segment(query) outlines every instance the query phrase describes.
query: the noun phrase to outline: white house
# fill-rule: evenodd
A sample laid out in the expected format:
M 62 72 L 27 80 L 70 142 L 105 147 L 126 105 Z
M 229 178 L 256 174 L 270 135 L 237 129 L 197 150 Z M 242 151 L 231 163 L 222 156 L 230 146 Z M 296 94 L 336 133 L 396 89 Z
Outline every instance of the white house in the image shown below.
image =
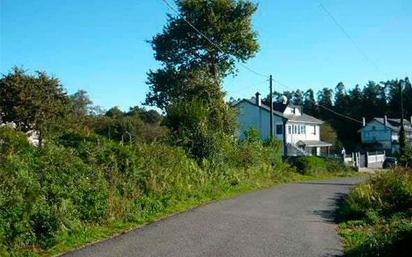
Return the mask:
M 370 121 L 362 127 L 359 131 L 361 134 L 361 140 L 363 144 L 367 144 L 374 145 L 376 149 L 385 150 L 393 153 L 399 151 L 399 139 L 400 123 L 401 119 L 392 119 L 385 116 L 382 118 L 375 118 Z M 404 119 L 404 126 L 405 130 L 406 138 L 410 145 L 412 146 L 412 116 L 410 121 Z
M 39 134 L 37 131 L 31 130 L 24 133 L 27 135 L 29 143 L 33 145 L 34 146 L 38 146 L 39 144 Z M 0 128 L 3 127 L 7 127 L 12 129 L 16 129 L 17 127 L 17 125 L 13 122 L 11 122 L 3 123 L 0 116 Z
M 321 147 L 328 151 L 331 144 L 320 140 L 320 125 L 324 122 L 302 112 L 301 106 L 288 105 L 283 97 L 281 100 L 274 104 L 273 117 L 273 125 L 275 137 L 282 142 L 284 155 L 292 156 L 301 155 L 321 155 Z M 267 104 L 263 103 L 260 94 L 256 92 L 256 97 L 251 99 L 244 99 L 239 101 L 234 105 L 239 111 L 238 119 L 240 127 L 239 130 L 239 136 L 242 140 L 245 136 L 245 132 L 251 128 L 258 130 L 263 140 L 270 138 L 270 108 Z

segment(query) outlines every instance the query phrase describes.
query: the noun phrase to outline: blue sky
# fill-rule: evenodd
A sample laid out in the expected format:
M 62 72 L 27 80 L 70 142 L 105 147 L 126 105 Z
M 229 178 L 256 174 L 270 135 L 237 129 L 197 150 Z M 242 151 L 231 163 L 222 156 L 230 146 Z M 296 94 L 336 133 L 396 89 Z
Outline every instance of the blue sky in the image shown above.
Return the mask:
M 30 71 L 43 70 L 58 77 L 70 94 L 82 88 L 87 91 L 95 103 L 105 108 L 116 106 L 124 109 L 142 103 L 149 88 L 145 83 L 147 70 L 158 67 L 151 48 L 145 41 L 161 30 L 166 21 L 166 13 L 171 11 L 159 0 L 58 0 L 0 0 L 0 73 L 7 73 L 13 65 L 22 66 Z M 247 62 L 248 66 L 265 74 L 273 74 L 274 78 L 294 89 L 306 90 L 310 88 L 317 90 L 323 87 L 333 87 L 342 80 L 349 89 L 357 83 L 364 84 L 369 80 L 379 81 L 393 78 L 412 77 L 412 0 L 322 0 L 323 4 L 334 16 L 378 68 L 371 64 L 321 9 L 317 0 L 296 0 L 292 1 L 260 0 L 258 10 L 253 20 L 255 29 L 259 34 L 260 51 L 255 58 Z M 237 98 L 249 97 L 257 91 L 267 93 L 267 83 L 264 78 L 259 77 L 239 66 L 238 76 L 227 78 L 223 86 L 228 95 Z M 275 90 L 285 89 L 275 83 Z

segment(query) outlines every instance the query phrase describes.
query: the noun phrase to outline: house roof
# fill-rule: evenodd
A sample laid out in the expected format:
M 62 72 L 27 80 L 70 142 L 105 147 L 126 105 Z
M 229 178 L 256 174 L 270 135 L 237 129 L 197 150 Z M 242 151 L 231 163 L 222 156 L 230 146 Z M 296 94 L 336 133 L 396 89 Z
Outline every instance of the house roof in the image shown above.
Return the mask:
M 265 110 L 270 112 L 270 107 L 263 104 L 263 103 L 259 106 L 252 100 L 250 99 L 243 99 L 239 101 L 232 106 L 236 106 L 243 102 L 246 102 L 252 105 L 258 106 L 258 107 Z M 273 110 L 273 114 L 282 118 L 285 118 L 283 114 L 281 112 Z
M 287 115 L 279 111 L 274 108 L 273 113 L 275 115 L 292 122 L 301 122 L 308 123 L 321 124 L 324 122 L 312 116 L 306 114 L 302 112 L 302 114 L 300 115 Z M 255 101 L 254 101 L 250 99 L 243 99 L 240 101 L 233 105 L 235 106 L 239 105 L 242 102 L 246 102 L 253 105 L 258 106 Z M 270 107 L 262 103 L 259 107 L 266 110 L 270 112 Z
M 323 141 L 313 140 L 301 140 L 297 142 L 297 145 L 303 145 L 307 147 L 323 147 L 332 146 L 332 144 Z
M 309 123 L 320 124 L 324 123 L 323 121 L 316 118 L 312 116 L 308 115 L 304 113 L 300 114 L 302 115 L 283 115 L 284 117 L 290 121 L 295 122 L 302 122 Z
M 387 120 L 386 127 L 387 127 L 394 131 L 400 131 L 401 119 L 394 119 L 388 118 Z M 406 131 L 412 131 L 412 126 L 410 122 L 406 119 L 404 119 L 404 127 Z M 372 120 L 374 120 L 384 125 L 385 125 L 384 118 L 380 118 L 376 117 Z

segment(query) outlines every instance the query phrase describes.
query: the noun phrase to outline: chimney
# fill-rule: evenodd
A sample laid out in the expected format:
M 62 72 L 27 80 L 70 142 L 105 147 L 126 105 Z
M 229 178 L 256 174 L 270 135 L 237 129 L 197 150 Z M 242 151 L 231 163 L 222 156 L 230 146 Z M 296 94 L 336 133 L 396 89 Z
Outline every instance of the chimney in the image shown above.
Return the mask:
M 364 128 L 366 125 L 366 121 L 365 117 L 362 117 L 362 122 Z
M 256 94 L 256 105 L 261 106 L 261 95 L 258 91 Z
M 384 126 L 387 126 L 387 121 L 388 119 L 386 114 L 384 117 Z

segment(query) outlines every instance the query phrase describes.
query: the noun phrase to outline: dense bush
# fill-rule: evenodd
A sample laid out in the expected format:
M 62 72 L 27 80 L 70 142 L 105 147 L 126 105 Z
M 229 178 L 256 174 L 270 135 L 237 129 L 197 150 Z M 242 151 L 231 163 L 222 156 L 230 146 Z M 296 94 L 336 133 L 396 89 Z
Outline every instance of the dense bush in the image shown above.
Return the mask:
M 361 236 L 364 239 L 356 243 L 354 247 L 352 247 L 347 251 L 346 256 L 351 257 L 374 257 L 378 256 L 385 257 L 405 257 L 410 256 L 410 244 L 412 241 L 412 223 L 398 218 L 394 218 L 383 224 L 374 225 L 366 234 Z
M 215 139 L 218 145 L 210 158 L 200 161 L 189 158 L 184 148 L 155 143 L 122 145 L 104 137 L 93 135 L 66 134 L 55 141 L 49 140 L 43 148 L 35 148 L 28 143 L 25 135 L 6 128 L 0 128 L 0 255 L 20 256 L 24 252 L 28 253 L 36 249 L 48 249 L 54 246 L 63 234 L 75 234 L 88 224 L 99 225 L 107 225 L 113 222 L 130 222 L 141 223 L 164 211 L 188 200 L 201 201 L 243 186 L 269 185 L 276 181 L 288 179 L 288 168 L 282 164 L 280 154 L 280 144 L 276 142 L 261 143 L 254 141 L 241 142 L 231 137 L 215 135 Z
M 292 166 L 296 168 L 299 173 L 306 175 L 315 175 L 319 174 L 339 172 L 344 171 L 348 171 L 348 168 L 344 165 L 342 161 L 333 159 L 327 159 L 315 156 L 305 156 L 301 157 L 289 157 L 287 160 Z
M 342 220 L 347 222 L 340 225 L 341 233 L 346 239 L 347 256 L 366 257 L 378 256 L 397 257 L 409 256 L 409 245 L 412 240 L 412 178 L 406 171 L 400 170 L 394 170 L 392 171 L 384 172 L 372 177 L 365 183 L 358 186 L 353 189 L 342 206 L 339 210 L 339 215 Z
M 395 170 L 388 172 L 383 172 L 373 177 L 366 183 L 360 185 L 354 188 L 346 200 L 342 215 L 349 219 L 365 217 L 368 211 L 372 210 L 379 213 L 381 215 L 389 216 L 395 213 L 412 211 L 412 177 L 402 170 Z

